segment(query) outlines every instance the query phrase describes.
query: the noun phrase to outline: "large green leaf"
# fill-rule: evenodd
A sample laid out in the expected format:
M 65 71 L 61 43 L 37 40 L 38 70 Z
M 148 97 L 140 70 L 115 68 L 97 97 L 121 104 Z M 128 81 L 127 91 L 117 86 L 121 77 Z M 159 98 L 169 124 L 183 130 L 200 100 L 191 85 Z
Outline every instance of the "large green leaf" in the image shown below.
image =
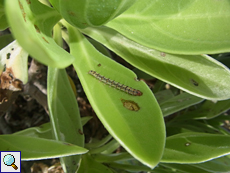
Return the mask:
M 77 102 L 74 94 L 69 82 L 68 77 L 64 69 L 60 69 L 49 67 L 48 72 L 48 85 L 47 90 L 48 102 L 50 117 L 55 140 L 68 142 L 80 146 L 84 146 L 84 137 L 82 134 L 82 127 L 81 122 L 80 115 Z M 77 168 L 77 164 L 80 160 L 80 156 L 73 156 L 69 157 L 62 157 L 62 166 L 65 171 L 70 172 L 75 172 Z
M 13 0 L 6 0 L 5 3 L 5 10 L 9 24 L 10 24 L 11 30 L 14 36 L 17 40 L 20 45 L 34 58 L 38 61 L 50 66 L 55 67 L 63 68 L 69 65 L 74 61 L 74 57 L 72 56 L 56 44 L 52 37 L 52 29 L 55 24 L 61 19 L 61 16 L 53 9 L 40 3 L 38 0 L 21 0 L 17 1 Z
M 190 132 L 192 133 L 182 133 L 177 135 L 171 136 L 166 139 L 166 144 L 164 154 L 162 159 L 161 162 L 172 163 L 198 163 L 206 161 L 222 156 L 230 154 L 230 136 L 202 133 L 194 133 Z
M 154 0 L 138 0 L 132 7 L 115 19 L 109 22 L 107 25 L 123 34 L 129 38 L 145 46 L 166 52 L 181 54 L 210 54 L 224 52 L 228 52 L 230 47 L 230 7 L 229 0 L 216 1 L 212 0 L 172 0 L 174 1 L 162 0 L 158 1 Z
M 109 21 L 117 16 L 123 12 L 127 9 L 134 3 L 138 0 L 105 0 L 107 1 L 101 0 L 83 0 L 85 1 L 79 0 L 50 0 L 50 1 L 55 8 L 59 11 L 63 18 L 69 22 L 71 24 L 80 28 L 84 28 L 88 26 L 98 26 L 103 24 Z
M 219 62 L 212 58 L 208 56 L 194 55 L 180 55 L 168 54 L 152 49 L 143 46 L 133 41 L 128 39 L 122 35 L 115 31 L 109 28 L 103 27 L 98 27 L 96 28 L 89 28 L 81 30 L 86 34 L 95 39 L 119 55 L 127 61 L 136 67 L 150 75 L 151 75 L 166 82 L 191 94 L 204 98 L 208 99 L 221 100 L 230 98 L 230 92 L 229 88 L 230 84 L 230 73 L 229 69 Z
M 150 167 L 155 167 L 161 158 L 164 147 L 165 137 L 165 128 L 162 114 L 156 100 L 146 84 L 142 81 L 137 81 L 135 74 L 126 68 L 118 64 L 114 61 L 102 55 L 74 28 L 67 24 L 64 24 L 68 27 L 69 39 L 65 36 L 66 41 L 70 44 L 70 52 L 77 58 L 73 64 L 77 72 L 78 76 L 90 102 L 100 120 L 114 138 L 129 152 L 137 159 Z M 141 96 L 134 96 L 108 86 L 99 81 L 88 73 L 90 70 L 94 70 L 104 76 L 128 86 L 139 90 L 144 94 Z M 123 103 L 121 99 L 128 100 L 139 105 L 139 111 L 132 111 L 123 106 Z
M 87 152 L 87 150 L 81 147 L 67 143 L 57 141 L 38 138 L 31 137 L 27 136 L 13 135 L 0 135 L 0 150 L 3 151 L 21 151 L 21 154 L 22 160 L 26 160 L 45 159 L 50 158 L 61 157 L 79 154 L 83 154 Z

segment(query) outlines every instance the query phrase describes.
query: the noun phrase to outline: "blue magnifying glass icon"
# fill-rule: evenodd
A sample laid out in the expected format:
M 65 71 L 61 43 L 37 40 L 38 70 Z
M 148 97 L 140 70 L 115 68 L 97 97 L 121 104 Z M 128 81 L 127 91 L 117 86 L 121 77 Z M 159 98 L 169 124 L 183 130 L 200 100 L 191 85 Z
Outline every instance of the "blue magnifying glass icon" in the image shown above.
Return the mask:
M 3 160 L 4 164 L 8 166 L 12 166 L 16 171 L 18 168 L 14 163 L 15 163 L 15 159 L 13 155 L 9 154 L 8 154 L 4 156 Z

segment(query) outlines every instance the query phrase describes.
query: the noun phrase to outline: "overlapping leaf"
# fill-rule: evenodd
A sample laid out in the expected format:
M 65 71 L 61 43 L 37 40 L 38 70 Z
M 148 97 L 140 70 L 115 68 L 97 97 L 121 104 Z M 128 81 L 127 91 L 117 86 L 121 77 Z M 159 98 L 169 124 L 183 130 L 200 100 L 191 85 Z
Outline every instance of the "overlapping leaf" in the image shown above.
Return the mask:
M 217 1 L 209 0 L 204 0 L 200 1 L 196 0 L 176 0 L 172 1 L 164 0 L 159 1 L 145 0 L 139 0 L 132 7 L 115 19 L 110 22 L 106 25 L 112 28 L 131 39 L 147 47 L 148 47 L 166 52 L 178 54 L 211 54 L 225 52 L 229 52 L 230 42 L 230 5 L 228 0 Z
M 172 163 L 198 163 L 210 160 L 214 158 L 218 158 L 218 157 L 230 154 L 230 146 L 229 139 L 230 141 L 230 136 L 214 134 L 200 133 L 190 132 L 192 133 L 182 133 L 177 135 L 171 136 L 166 139 L 166 145 L 163 157 L 161 161 L 161 162 Z
M 208 56 L 194 55 L 182 55 L 168 54 L 152 49 L 143 46 L 129 39 L 115 31 L 109 28 L 103 27 L 99 27 L 95 28 L 88 28 L 81 31 L 100 42 L 123 58 L 130 63 L 148 74 L 153 76 L 166 82 L 191 94 L 207 99 L 222 100 L 230 98 L 230 92 L 229 88 L 230 84 L 230 73 L 229 69 L 219 62 L 212 58 Z
M 21 151 L 21 156 L 22 160 L 31 160 L 44 159 L 51 158 L 68 156 L 73 155 L 86 153 L 88 151 L 87 150 L 81 147 L 67 143 L 57 141 L 38 138 L 31 137 L 27 136 L 13 135 L 0 135 L 0 147 L 1 151 Z
M 99 53 L 78 31 L 71 26 L 67 25 L 69 36 L 69 40 L 66 36 L 66 40 L 69 44 L 71 52 L 76 58 L 74 65 L 75 68 L 90 102 L 101 121 L 113 137 L 129 152 L 137 159 L 150 167 L 155 167 L 158 163 L 162 154 L 164 146 L 165 132 L 163 118 L 157 102 L 149 89 L 143 82 L 135 80 L 136 76 L 132 72 Z M 126 93 L 103 84 L 94 77 L 87 73 L 91 70 L 95 70 L 103 75 L 123 84 L 139 90 L 144 94 L 141 96 L 133 96 Z M 121 99 L 130 100 L 139 105 L 140 109 L 137 111 L 132 111 L 123 106 Z
M 13 34 L 16 39 L 21 46 L 34 58 L 41 63 L 55 67 L 63 68 L 69 65 L 74 61 L 74 57 L 72 56 L 56 44 L 52 37 L 52 31 L 53 27 L 62 17 L 53 9 L 40 3 L 39 1 L 35 0 L 21 0 L 17 1 L 13 0 L 6 0 L 5 3 L 5 10 L 7 17 L 9 23 Z
M 49 67 L 48 74 L 48 91 L 47 89 L 48 97 L 48 101 L 50 116 L 54 138 L 59 141 L 67 142 L 83 147 L 84 145 L 84 139 L 80 117 L 80 113 L 79 112 L 77 102 L 74 93 L 71 88 L 66 72 L 62 69 L 53 68 Z M 70 157 L 62 157 L 62 163 L 63 169 L 69 172 L 75 172 L 77 168 L 77 164 L 81 158 L 78 156 L 72 156 Z
M 123 12 L 127 9 L 134 3 L 138 0 L 105 0 L 107 1 L 101 0 L 67 0 L 69 1 L 61 0 L 50 0 L 50 1 L 55 8 L 59 11 L 63 18 L 71 24 L 75 26 L 80 28 L 84 28 L 88 26 L 97 26 L 102 25 L 111 20 Z

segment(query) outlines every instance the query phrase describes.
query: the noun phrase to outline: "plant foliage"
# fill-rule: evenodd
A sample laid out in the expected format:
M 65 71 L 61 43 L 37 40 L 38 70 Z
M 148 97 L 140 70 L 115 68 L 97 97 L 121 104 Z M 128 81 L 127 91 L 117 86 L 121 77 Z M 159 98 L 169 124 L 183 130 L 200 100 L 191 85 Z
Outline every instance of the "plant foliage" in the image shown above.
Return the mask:
M 220 57 L 230 50 L 230 5 L 228 0 L 217 1 L 209 0 L 176 0 L 172 1 L 164 0 L 130 0 L 126 1 L 118 0 L 52 0 L 48 1 L 42 0 L 0 0 L 0 29 L 2 30 L 9 27 L 16 41 L 15 48 L 28 52 L 23 54 L 19 52 L 16 56 L 23 59 L 26 63 L 28 54 L 36 60 L 48 67 L 47 88 L 47 93 L 49 112 L 51 122 L 40 127 L 29 128 L 11 135 L 0 135 L 0 150 L 22 150 L 22 159 L 27 160 L 60 157 L 64 172 L 119 172 L 124 171 L 175 172 L 225 172 L 230 171 L 229 163 L 230 143 L 229 131 L 221 127 L 230 118 L 225 113 L 229 108 L 230 88 L 230 73 L 229 68 L 213 57 Z M 84 144 L 84 137 L 81 133 L 82 127 L 88 120 L 81 118 L 75 96 L 68 79 L 65 69 L 68 65 L 73 65 L 88 99 L 98 117 L 110 134 L 100 141 Z M 150 76 L 158 79 L 152 91 L 143 80 L 139 81 L 134 72 L 108 57 L 105 49 L 97 46 L 99 43 L 115 53 L 136 68 L 138 76 Z M 0 70 L 4 72 L 4 67 L 8 62 L 6 56 L 12 48 L 12 43 L 0 51 L 1 63 Z M 27 82 L 27 68 L 24 62 L 18 65 L 15 60 L 13 69 L 20 65 L 21 74 L 17 79 Z M 103 77 L 96 78 L 89 74 L 90 69 L 116 82 L 103 81 L 115 86 L 111 87 L 102 83 Z M 125 93 L 133 89 L 143 92 L 142 96 L 136 96 Z M 63 38 L 69 47 L 69 52 L 63 49 Z M 119 153 L 113 153 L 120 145 L 125 149 Z M 166 90 L 163 86 L 170 83 L 171 88 Z M 0 38 L 8 44 L 5 37 Z

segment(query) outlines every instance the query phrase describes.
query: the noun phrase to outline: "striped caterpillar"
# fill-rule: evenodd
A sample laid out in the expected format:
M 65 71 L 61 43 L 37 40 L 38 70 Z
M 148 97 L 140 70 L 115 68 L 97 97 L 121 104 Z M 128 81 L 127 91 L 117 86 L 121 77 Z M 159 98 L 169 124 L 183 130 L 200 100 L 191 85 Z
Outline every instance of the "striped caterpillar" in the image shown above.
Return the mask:
M 142 94 L 142 92 L 138 90 L 132 88 L 115 81 L 105 77 L 96 72 L 97 71 L 89 70 L 91 71 L 87 72 L 96 78 L 104 83 L 113 87 L 120 90 L 125 92 L 131 95 L 137 96 L 141 96 Z

